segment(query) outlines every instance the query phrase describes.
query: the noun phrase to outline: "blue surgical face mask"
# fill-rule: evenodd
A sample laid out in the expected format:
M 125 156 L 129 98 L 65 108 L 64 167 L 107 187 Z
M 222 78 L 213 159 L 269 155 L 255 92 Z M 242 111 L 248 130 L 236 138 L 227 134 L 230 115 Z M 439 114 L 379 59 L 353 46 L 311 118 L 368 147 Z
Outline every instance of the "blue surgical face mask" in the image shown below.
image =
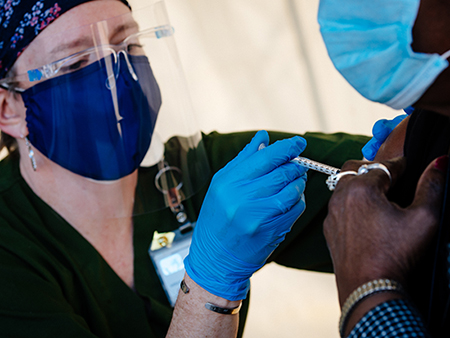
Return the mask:
M 154 77 L 147 58 L 143 56 L 128 56 L 132 68 L 137 76 L 137 80 L 133 78 L 124 56 L 119 54 L 121 68 L 117 72 L 115 81 L 106 81 L 105 71 L 108 60 L 103 59 L 76 72 L 47 80 L 32 87 L 21 94 L 27 109 L 26 118 L 30 141 L 40 152 L 59 165 L 77 174 L 97 180 L 114 180 L 124 177 L 138 168 L 149 147 L 157 116 L 161 103 L 161 97 L 158 85 Z
M 443 70 L 448 67 L 448 52 L 443 55 L 434 54 L 414 53 L 411 47 L 412 37 L 412 30 L 418 11 L 420 0 L 320 0 L 318 19 L 322 36 L 331 59 L 337 69 L 352 86 L 361 94 L 369 100 L 385 104 L 395 109 L 403 109 L 415 103 L 429 87 Z

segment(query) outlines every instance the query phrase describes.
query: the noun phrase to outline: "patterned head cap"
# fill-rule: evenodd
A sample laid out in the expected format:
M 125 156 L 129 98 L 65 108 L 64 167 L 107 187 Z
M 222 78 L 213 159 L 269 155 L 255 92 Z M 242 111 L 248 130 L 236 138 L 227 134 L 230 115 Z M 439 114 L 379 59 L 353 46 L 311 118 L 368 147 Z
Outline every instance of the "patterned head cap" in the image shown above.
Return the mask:
M 6 74 L 23 51 L 39 33 L 53 21 L 65 12 L 78 5 L 92 0 L 0 0 L 0 79 L 4 78 Z M 127 0 L 119 0 L 129 7 Z

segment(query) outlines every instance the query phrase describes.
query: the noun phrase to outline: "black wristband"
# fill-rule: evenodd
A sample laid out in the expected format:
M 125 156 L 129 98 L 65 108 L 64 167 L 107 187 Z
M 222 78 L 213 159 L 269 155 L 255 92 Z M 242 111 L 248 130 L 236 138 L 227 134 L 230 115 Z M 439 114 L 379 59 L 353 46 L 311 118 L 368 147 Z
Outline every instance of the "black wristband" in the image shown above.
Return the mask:
M 232 308 L 223 308 L 212 304 L 208 302 L 208 303 L 205 304 L 205 308 L 211 311 L 221 314 L 229 315 L 233 315 L 239 313 L 242 303 L 237 306 L 238 307 Z

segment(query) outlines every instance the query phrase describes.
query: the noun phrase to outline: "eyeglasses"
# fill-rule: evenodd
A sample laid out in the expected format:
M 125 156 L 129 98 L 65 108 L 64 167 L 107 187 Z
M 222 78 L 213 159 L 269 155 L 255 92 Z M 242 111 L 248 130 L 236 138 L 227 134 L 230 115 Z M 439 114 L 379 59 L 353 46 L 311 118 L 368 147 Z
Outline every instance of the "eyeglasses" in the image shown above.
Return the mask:
M 38 83 L 51 78 L 75 72 L 88 66 L 109 56 L 113 59 L 114 65 L 119 65 L 119 55 L 122 53 L 125 57 L 128 68 L 133 78 L 137 81 L 137 77 L 128 59 L 127 55 L 144 55 L 145 39 L 159 39 L 173 35 L 173 27 L 166 25 L 152 28 L 133 34 L 129 36 L 119 44 L 115 45 L 104 45 L 92 47 L 69 56 L 37 68 L 28 70 L 27 73 L 5 78 L 0 80 L 0 86 L 6 89 L 15 91 L 20 93 L 25 91 L 28 88 Z

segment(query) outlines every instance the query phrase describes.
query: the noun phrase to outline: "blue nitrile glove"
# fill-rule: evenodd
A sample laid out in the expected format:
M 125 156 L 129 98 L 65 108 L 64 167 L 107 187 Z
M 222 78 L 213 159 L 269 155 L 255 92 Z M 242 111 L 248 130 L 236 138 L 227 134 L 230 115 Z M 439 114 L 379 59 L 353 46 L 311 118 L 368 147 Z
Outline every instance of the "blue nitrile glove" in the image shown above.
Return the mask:
M 266 131 L 260 131 L 238 155 L 214 176 L 202 206 L 194 233 L 189 255 L 185 259 L 185 267 L 188 274 L 196 283 L 211 293 L 229 300 L 239 300 L 245 298 L 249 288 L 249 279 L 254 272 L 263 266 L 267 259 L 289 231 L 295 221 L 305 209 L 304 192 L 307 169 L 289 161 L 300 154 L 306 148 L 306 141 L 298 136 L 277 142 L 259 151 L 258 146 L 262 143 L 269 144 L 269 137 Z
M 366 144 L 362 149 L 362 153 L 365 159 L 372 161 L 375 157 L 380 147 L 386 139 L 396 126 L 408 116 L 408 114 L 403 114 L 398 116 L 391 120 L 385 119 L 378 120 L 374 125 L 372 130 L 373 136 Z

